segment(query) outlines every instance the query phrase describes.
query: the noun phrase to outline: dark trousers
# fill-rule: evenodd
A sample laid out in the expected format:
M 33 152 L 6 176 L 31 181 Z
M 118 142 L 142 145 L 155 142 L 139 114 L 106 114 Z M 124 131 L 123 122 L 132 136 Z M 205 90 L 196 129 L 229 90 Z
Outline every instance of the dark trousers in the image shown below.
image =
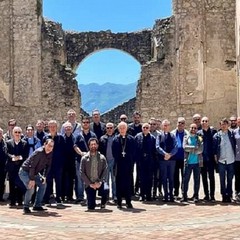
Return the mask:
M 94 189 L 89 186 L 85 189 L 86 191 L 87 197 L 87 201 L 88 209 L 95 209 L 96 205 L 96 191 L 98 191 L 98 193 L 101 197 L 101 205 L 105 205 L 107 200 L 108 190 L 104 190 L 104 183 L 102 183 L 99 189 Z
M 44 201 L 47 202 L 50 200 L 50 197 L 53 193 L 53 179 L 55 180 L 56 192 L 56 200 L 59 204 L 61 202 L 62 192 L 62 175 L 63 169 L 61 168 L 57 168 L 59 169 L 51 169 L 47 177 L 47 186 L 44 198 Z
M 154 161 L 153 174 L 153 198 L 155 198 L 157 194 L 157 189 L 159 192 L 160 193 L 162 189 L 162 181 L 161 177 L 160 168 L 159 159 L 156 159 L 155 163 Z
M 195 164 L 186 164 L 184 169 L 183 186 L 183 197 L 186 198 L 187 198 L 187 195 L 191 174 L 193 171 L 194 187 L 194 195 L 192 195 L 196 198 L 200 197 L 199 196 L 200 178 L 200 170 L 199 163 Z
M 169 196 L 171 198 L 173 198 L 173 194 L 174 178 L 174 173 L 175 169 L 176 161 L 172 160 L 161 160 L 160 163 L 160 171 L 162 179 L 163 188 L 164 190 L 164 196 L 165 200 L 168 200 Z
M 222 196 L 224 197 L 228 196 L 228 197 L 232 198 L 232 192 L 233 194 L 232 187 L 232 183 L 234 175 L 234 163 L 228 164 L 224 164 L 219 162 L 218 165 L 219 174 L 220 180 L 220 188 Z
M 215 192 L 215 176 L 214 178 L 215 165 L 214 161 L 208 160 L 210 161 L 204 161 L 203 163 L 203 167 L 201 169 L 202 182 L 204 191 L 205 197 L 209 198 L 209 185 L 210 187 L 210 197 L 213 198 L 214 198 Z M 209 182 L 208 184 L 208 180 L 209 178 Z
M 73 197 L 73 195 L 74 181 L 76 173 L 75 170 L 75 163 L 74 165 L 65 167 L 63 170 L 62 185 L 62 199 L 64 200 L 66 196 L 68 200 L 71 200 Z
M 234 166 L 235 164 L 234 168 L 235 166 L 235 190 L 236 194 L 239 194 L 240 192 L 240 161 L 235 161 Z
M 151 200 L 151 194 L 153 179 L 153 173 L 152 169 L 149 169 L 149 163 L 147 162 L 143 162 L 145 163 L 141 163 L 140 170 L 140 194 L 143 199 Z
M 183 179 L 184 162 L 184 159 L 180 159 L 176 160 L 176 162 L 174 176 L 174 196 L 178 196 L 179 194 L 179 189 L 182 189 Z M 181 173 L 181 178 L 180 176 Z
M 4 198 L 3 197 L 5 189 L 5 181 L 6 177 L 5 164 L 0 164 L 0 200 Z
M 11 204 L 15 204 L 17 200 L 18 204 L 22 204 L 23 200 L 23 195 L 25 194 L 26 190 L 26 189 L 18 174 L 19 168 L 15 168 L 17 169 L 11 169 L 13 170 L 8 172 L 9 182 L 9 189 L 10 191 L 9 195 L 10 201 Z

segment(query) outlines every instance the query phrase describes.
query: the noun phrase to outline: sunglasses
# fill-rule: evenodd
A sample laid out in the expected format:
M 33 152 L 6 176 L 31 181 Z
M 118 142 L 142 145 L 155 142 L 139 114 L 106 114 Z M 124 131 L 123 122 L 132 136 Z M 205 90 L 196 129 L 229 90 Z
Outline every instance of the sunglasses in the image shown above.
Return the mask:
M 91 122 L 87 121 L 84 121 L 81 123 L 85 124 L 89 124 Z
M 191 127 L 190 129 L 194 130 L 198 129 L 196 127 Z
M 150 125 L 156 125 L 156 123 L 150 123 Z
M 13 133 L 21 134 L 21 132 L 20 131 L 16 131 Z
M 106 129 L 113 129 L 113 127 L 106 127 Z
M 178 122 L 178 124 L 182 124 L 182 125 L 186 123 L 184 122 Z
M 195 121 L 200 121 L 200 118 L 195 118 L 197 119 L 192 119 Z
M 206 123 L 209 121 L 207 120 L 202 120 L 203 124 L 205 122 Z
M 149 127 L 143 127 L 143 129 L 149 129 Z

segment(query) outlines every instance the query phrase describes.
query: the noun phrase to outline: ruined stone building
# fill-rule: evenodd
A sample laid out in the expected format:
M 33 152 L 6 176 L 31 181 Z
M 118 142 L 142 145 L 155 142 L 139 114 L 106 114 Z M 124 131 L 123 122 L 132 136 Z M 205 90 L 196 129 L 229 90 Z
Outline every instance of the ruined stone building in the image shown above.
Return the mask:
M 237 114 L 237 107 L 240 103 L 239 98 L 239 67 L 240 21 L 239 17 L 240 13 L 239 1 L 233 0 L 173 0 L 173 14 L 170 18 L 157 20 L 152 29 L 129 33 L 113 33 L 109 31 L 93 32 L 65 32 L 61 25 L 42 18 L 42 0 L 0 0 L 0 7 L 0 104 L 0 126 L 5 127 L 8 118 L 17 118 L 19 125 L 33 123 L 39 118 L 54 118 L 62 122 L 69 107 L 80 112 L 80 95 L 75 77 L 75 70 L 84 58 L 96 51 L 107 48 L 119 49 L 128 53 L 141 63 L 141 76 L 137 87 L 136 104 L 137 109 L 142 111 L 144 121 L 151 117 L 169 118 L 175 121 L 177 116 L 183 116 L 190 120 L 191 116 L 197 112 L 209 116 L 215 124 L 219 118 L 233 114 Z

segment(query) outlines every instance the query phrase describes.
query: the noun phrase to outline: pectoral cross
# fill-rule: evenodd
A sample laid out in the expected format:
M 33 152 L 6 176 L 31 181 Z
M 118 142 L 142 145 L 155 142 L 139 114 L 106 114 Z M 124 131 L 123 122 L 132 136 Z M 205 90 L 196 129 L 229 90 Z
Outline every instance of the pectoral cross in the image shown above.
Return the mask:
M 126 154 L 127 153 L 123 151 L 122 154 L 122 155 L 124 158 Z

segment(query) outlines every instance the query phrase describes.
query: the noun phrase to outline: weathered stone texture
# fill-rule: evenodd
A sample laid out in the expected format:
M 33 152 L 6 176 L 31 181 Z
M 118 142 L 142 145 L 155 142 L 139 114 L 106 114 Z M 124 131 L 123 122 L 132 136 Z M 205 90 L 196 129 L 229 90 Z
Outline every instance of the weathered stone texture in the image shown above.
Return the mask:
M 110 48 L 117 49 L 127 52 L 142 64 L 150 60 L 151 60 L 151 30 L 144 30 L 144 31 L 128 33 L 112 33 L 111 31 L 89 32 L 66 32 L 66 43 L 68 64 L 74 69 L 76 69 L 82 60 L 90 54 L 97 51 Z
M 239 44 L 240 9 L 239 1 L 233 0 L 173 0 L 174 15 L 170 18 L 157 20 L 152 30 L 146 30 L 130 33 L 114 33 L 110 31 L 90 32 L 65 32 L 59 24 L 42 19 L 42 0 L 0 0 L 0 12 L 0 109 L 1 115 L 0 126 L 4 126 L 9 118 L 17 118 L 20 125 L 33 123 L 39 118 L 55 118 L 61 122 L 65 118 L 67 109 L 74 108 L 79 114 L 80 110 L 80 97 L 74 72 L 83 59 L 93 53 L 102 49 L 114 48 L 127 52 L 138 60 L 142 66 L 141 75 L 137 89 L 136 108 L 143 113 L 143 121 L 147 121 L 150 117 L 165 118 L 176 121 L 177 116 L 183 116 L 190 121 L 193 114 L 197 112 L 209 116 L 215 126 L 221 117 L 237 113 L 237 99 L 240 106 L 239 85 L 237 89 L 236 72 L 239 83 Z M 237 11 L 236 35 L 235 32 L 235 17 Z M 236 37 L 237 48 L 234 46 Z
M 107 122 L 111 122 L 117 125 L 119 122 L 119 121 L 121 114 L 123 114 L 127 115 L 128 119 L 128 121 L 131 121 L 132 119 L 133 112 L 134 112 L 136 108 L 135 103 L 136 105 L 136 99 L 135 97 L 127 101 L 113 109 L 109 111 L 108 112 L 101 115 L 102 120 L 107 123 Z
M 0 126 L 5 128 L 8 119 L 13 118 L 17 119 L 18 124 L 23 127 L 29 123 L 34 124 L 39 117 L 45 119 L 53 118 L 61 122 L 63 121 L 69 108 L 74 108 L 79 114 L 80 110 L 80 97 L 74 72 L 66 64 L 65 34 L 60 25 L 46 21 L 44 22 L 42 18 L 42 0 L 29 0 L 25 1 L 17 0 L 4 0 L 0 2 L 1 15 L 0 20 L 1 29 L 0 36 L 0 44 L 1 48 L 0 55 L 0 109 L 1 115 L 0 122 Z
M 238 111 L 238 116 L 240 116 L 240 1 L 237 0 L 236 3 L 236 35 L 236 55 L 237 67 L 236 71 L 237 75 L 237 93 Z

